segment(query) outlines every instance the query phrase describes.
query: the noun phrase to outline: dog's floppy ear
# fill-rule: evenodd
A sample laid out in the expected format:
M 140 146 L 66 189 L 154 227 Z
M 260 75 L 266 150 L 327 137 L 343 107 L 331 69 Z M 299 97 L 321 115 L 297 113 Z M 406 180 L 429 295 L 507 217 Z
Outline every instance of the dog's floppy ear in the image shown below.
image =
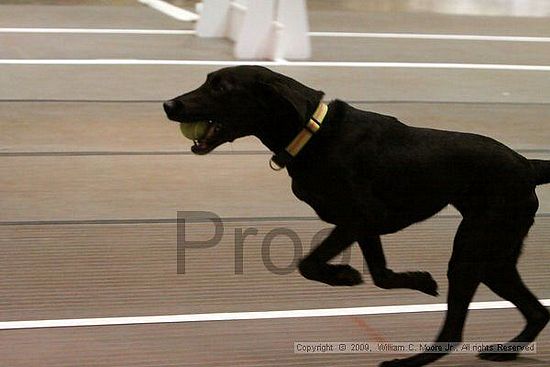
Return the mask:
M 286 76 L 280 74 L 275 78 L 260 82 L 263 89 L 267 89 L 273 97 L 278 99 L 294 110 L 300 120 L 304 123 L 310 119 L 324 95 L 324 92 L 310 88 Z

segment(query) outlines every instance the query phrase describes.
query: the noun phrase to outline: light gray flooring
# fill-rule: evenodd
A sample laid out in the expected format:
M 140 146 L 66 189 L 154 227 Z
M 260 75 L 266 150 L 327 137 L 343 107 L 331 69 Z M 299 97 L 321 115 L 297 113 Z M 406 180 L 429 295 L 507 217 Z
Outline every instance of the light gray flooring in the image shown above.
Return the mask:
M 442 303 L 446 295 L 446 268 L 459 216 L 450 209 L 423 223 L 383 239 L 390 265 L 396 270 L 429 270 L 439 283 L 441 295 L 435 298 L 409 291 L 384 291 L 374 287 L 366 271 L 364 285 L 354 288 L 334 288 L 302 279 L 295 270 L 284 276 L 269 273 L 259 251 L 266 233 L 281 226 L 298 233 L 304 253 L 328 226 L 316 219 L 311 209 L 291 195 L 287 174 L 271 172 L 267 164 L 270 154 L 253 137 L 239 140 L 206 157 L 194 157 L 175 126 L 164 118 L 161 101 L 196 87 L 218 66 L 0 65 L 0 321 L 296 309 Z M 438 312 L 375 316 L 336 317 L 0 331 L 0 365 L 13 366 L 374 366 L 382 360 L 396 358 L 394 354 L 328 355 L 297 355 L 291 350 L 294 341 L 432 341 L 444 314 Z M 526 71 L 314 67 L 290 65 L 273 68 L 325 92 L 327 99 L 340 98 L 362 109 L 393 115 L 410 125 L 479 133 L 493 137 L 528 157 L 550 159 L 550 72 Z M 481 9 L 478 16 L 415 7 L 405 0 L 368 2 L 350 0 L 341 2 L 309 1 L 312 31 L 444 33 L 550 37 L 548 17 L 486 16 L 490 9 Z M 223 40 L 200 40 L 193 36 L 153 35 L 0 34 L 0 59 L 68 59 L 93 58 L 207 60 L 233 60 L 230 42 Z M 439 62 L 550 65 L 549 43 L 328 38 L 313 37 L 313 61 Z M 0 27 L 57 27 L 159 29 L 193 29 L 193 24 L 181 23 L 134 2 L 124 1 L 115 6 L 87 1 L 79 5 L 23 5 L 0 5 Z M 539 298 L 549 298 L 550 185 L 538 188 L 541 208 L 519 264 L 526 282 Z M 176 274 L 176 214 L 181 210 L 210 211 L 225 219 L 223 237 L 217 247 L 188 251 L 185 274 Z M 516 310 L 471 311 L 465 334 L 467 340 L 508 340 L 521 328 L 522 320 Z M 538 351 L 506 366 L 547 366 L 550 362 L 550 336 L 547 328 L 538 340 Z M 259 233 L 245 240 L 241 274 L 235 274 L 235 232 L 255 227 Z M 272 247 L 272 261 L 282 267 L 292 263 L 293 248 L 280 237 Z M 470 355 L 451 355 L 433 366 L 493 366 Z M 189 224 L 188 233 L 195 238 L 209 237 L 212 229 L 200 223 Z M 499 298 L 481 286 L 475 301 L 495 301 Z M 363 264 L 357 247 L 352 248 L 351 263 L 363 272 Z

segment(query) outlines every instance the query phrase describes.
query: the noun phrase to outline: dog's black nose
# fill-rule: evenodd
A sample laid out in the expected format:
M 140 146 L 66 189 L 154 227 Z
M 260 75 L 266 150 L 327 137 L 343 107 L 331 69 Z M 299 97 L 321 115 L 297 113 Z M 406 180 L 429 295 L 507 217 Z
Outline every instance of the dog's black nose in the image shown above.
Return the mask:
M 169 100 L 163 103 L 163 107 L 168 117 L 175 116 L 176 116 L 182 113 L 183 109 L 183 104 L 181 101 L 177 100 Z

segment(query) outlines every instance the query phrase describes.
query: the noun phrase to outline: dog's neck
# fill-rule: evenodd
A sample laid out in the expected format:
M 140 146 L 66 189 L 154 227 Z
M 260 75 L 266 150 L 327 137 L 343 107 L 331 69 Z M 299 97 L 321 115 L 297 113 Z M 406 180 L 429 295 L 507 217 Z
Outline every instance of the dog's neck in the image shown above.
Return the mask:
M 328 111 L 328 107 L 325 103 L 320 102 L 308 121 L 304 125 L 300 124 L 290 129 L 280 129 L 275 135 L 267 133 L 260 137 L 262 141 L 274 154 L 270 162 L 271 167 L 275 170 L 283 169 L 293 158 L 297 156 L 315 134 L 320 127 Z
M 275 153 L 280 151 L 286 147 L 289 143 L 303 127 L 303 124 L 296 118 L 294 114 L 289 114 L 287 115 L 281 115 L 273 116 L 265 121 L 255 135 L 259 138 L 263 145 L 267 147 L 271 152 Z

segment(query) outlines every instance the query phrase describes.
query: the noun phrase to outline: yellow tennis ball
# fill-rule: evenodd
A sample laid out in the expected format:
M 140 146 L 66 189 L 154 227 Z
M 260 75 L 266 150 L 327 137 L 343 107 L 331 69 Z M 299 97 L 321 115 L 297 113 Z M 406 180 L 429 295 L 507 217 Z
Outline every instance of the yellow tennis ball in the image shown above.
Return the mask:
M 191 140 L 198 140 L 202 138 L 206 135 L 208 128 L 209 123 L 206 121 L 200 121 L 198 122 L 184 123 L 180 123 L 180 130 L 183 135 L 187 138 Z

